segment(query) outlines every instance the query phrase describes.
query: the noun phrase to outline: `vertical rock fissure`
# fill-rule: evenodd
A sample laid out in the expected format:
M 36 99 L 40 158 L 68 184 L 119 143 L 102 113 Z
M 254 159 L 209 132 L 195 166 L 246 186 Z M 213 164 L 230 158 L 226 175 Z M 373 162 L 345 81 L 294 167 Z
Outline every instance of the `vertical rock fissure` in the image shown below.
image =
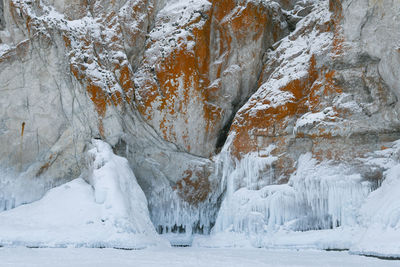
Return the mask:
M 3 30 L 5 27 L 4 9 L 4 5 L 3 0 L 0 0 L 0 30 Z M 0 42 L 1 44 L 1 39 Z
M 250 90 L 248 95 L 242 99 L 238 98 L 235 102 L 232 103 L 232 112 L 229 118 L 220 131 L 218 137 L 215 148 L 215 153 L 219 153 L 223 146 L 224 146 L 229 134 L 231 126 L 237 113 L 243 105 L 245 105 L 251 97 L 259 88 L 259 83 L 264 65 L 268 64 L 268 60 L 262 62 L 258 71 L 257 76 L 257 82 L 254 87 Z M 288 25 L 291 23 L 293 28 L 294 29 L 289 29 L 290 31 L 275 42 L 275 44 L 278 44 L 294 30 L 298 21 L 294 22 L 290 22 L 287 16 L 287 21 Z M 266 47 L 263 54 L 267 53 L 270 49 L 272 51 L 278 47 L 274 47 L 273 48 L 274 44 L 270 44 L 272 45 Z

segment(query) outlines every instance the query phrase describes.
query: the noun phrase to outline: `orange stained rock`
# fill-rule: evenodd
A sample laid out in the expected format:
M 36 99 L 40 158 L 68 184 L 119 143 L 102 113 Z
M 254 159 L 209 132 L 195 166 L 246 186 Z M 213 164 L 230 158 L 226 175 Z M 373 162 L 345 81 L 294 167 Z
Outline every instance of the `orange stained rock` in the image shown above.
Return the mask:
M 175 189 L 180 197 L 187 202 L 192 205 L 196 205 L 206 200 L 211 190 L 209 179 L 210 173 L 206 171 L 200 171 L 186 170 L 184 173 L 184 177 L 179 181 L 177 183 Z
M 208 46 L 210 35 L 210 29 L 211 19 L 208 19 L 201 28 L 195 27 L 192 32 L 193 36 L 188 38 L 196 43 L 193 51 L 187 47 L 183 40 L 177 40 L 182 43 L 176 47 L 171 53 L 164 58 L 158 59 L 157 66 L 153 71 L 148 70 L 148 76 L 155 76 L 155 79 L 147 79 L 145 84 L 146 90 L 141 90 L 140 93 L 141 100 L 138 104 L 138 110 L 144 115 L 146 119 L 151 120 L 154 113 L 161 113 L 162 119 L 159 126 L 164 138 L 169 141 L 176 142 L 177 134 L 182 129 L 176 129 L 172 122 L 180 116 L 187 124 L 194 122 L 189 121 L 189 114 L 192 110 L 191 103 L 195 102 L 201 106 L 200 111 L 206 122 L 206 132 L 210 130 L 221 115 L 219 110 L 214 106 L 207 104 L 209 97 L 209 91 L 205 90 L 209 83 L 207 75 L 209 64 L 209 55 Z M 190 143 L 188 139 L 188 135 L 198 133 L 186 133 L 182 133 L 186 150 L 190 151 Z M 183 25 L 182 28 L 195 24 L 202 18 L 198 17 L 187 25 Z M 209 12 L 208 16 L 212 16 Z
M 248 33 L 251 32 L 255 33 L 252 40 L 256 41 L 259 37 L 260 38 L 264 31 L 267 23 L 268 17 L 267 18 L 268 13 L 266 9 L 252 2 L 248 2 L 245 8 L 236 9 L 232 15 L 232 19 L 228 21 L 230 22 L 232 28 L 237 39 L 241 39 L 243 40 L 248 37 Z
M 310 90 L 314 82 L 318 77 L 318 72 L 315 65 L 316 63 L 313 55 L 310 60 L 310 65 L 307 76 L 303 78 L 294 80 L 290 82 L 280 90 L 292 93 L 293 99 L 280 106 L 274 107 L 269 107 L 266 109 L 253 109 L 260 101 L 264 104 L 269 104 L 271 100 L 265 99 L 250 99 L 249 104 L 236 115 L 236 119 L 230 129 L 236 133 L 233 143 L 233 154 L 238 158 L 240 158 L 240 154 L 246 154 L 252 151 L 256 151 L 258 146 L 254 137 L 252 137 L 252 132 L 255 129 L 274 129 L 272 136 L 276 136 L 280 134 L 280 130 L 284 129 L 286 126 L 289 118 L 299 114 L 303 114 L 307 112 L 308 108 L 306 104 Z
M 178 136 L 182 136 L 185 150 L 191 152 L 193 140 L 197 142 L 207 142 L 218 135 L 222 123 L 224 112 L 216 103 L 220 102 L 222 97 L 219 92 L 222 84 L 215 84 L 210 88 L 210 64 L 215 64 L 211 60 L 211 54 L 217 51 L 217 57 L 225 57 L 231 53 L 233 39 L 239 44 L 244 44 L 249 41 L 249 36 L 254 41 L 262 37 L 268 20 L 268 11 L 264 5 L 251 2 L 239 3 L 232 0 L 214 0 L 212 4 L 212 8 L 203 12 L 203 17 L 198 16 L 186 25 L 178 25 L 176 30 L 187 29 L 190 25 L 194 26 L 192 33 L 187 40 L 195 42 L 194 49 L 187 47 L 183 40 L 177 40 L 178 45 L 174 47 L 172 52 L 162 58 L 157 59 L 155 66 L 149 66 L 144 72 L 146 77 L 141 85 L 142 89 L 137 93 L 140 98 L 137 102 L 138 109 L 145 119 L 151 123 L 160 132 L 164 139 L 176 143 Z M 205 127 L 195 132 L 191 132 L 189 125 L 194 123 L 189 120 L 191 109 L 190 104 L 194 101 L 202 107 L 196 112 L 202 117 L 201 121 L 205 123 Z M 217 31 L 219 38 L 218 48 L 214 52 L 210 50 L 210 39 L 213 31 Z M 216 64 L 216 79 L 221 77 L 223 62 Z M 205 21 L 200 27 L 195 24 L 206 17 Z M 150 121 L 162 117 L 159 123 Z M 149 42 L 147 49 L 151 47 L 154 43 Z M 178 120 L 184 125 L 177 125 Z
M 76 35 L 72 32 L 67 31 L 62 34 L 65 46 L 70 51 L 69 55 L 71 59 L 70 68 L 72 74 L 86 89 L 95 107 L 99 120 L 98 126 L 100 135 L 104 136 L 104 127 L 102 121 L 106 113 L 107 107 L 109 105 L 119 106 L 123 103 L 130 103 L 134 93 L 134 88 L 131 69 L 128 62 L 125 57 L 119 57 L 106 64 L 110 64 L 110 66 L 104 65 L 102 60 L 96 54 L 111 54 L 116 53 L 124 49 L 123 42 L 123 37 L 122 30 L 119 24 L 117 15 L 114 11 L 104 14 L 98 22 L 112 32 L 111 43 L 105 47 L 103 41 L 95 40 L 88 34 L 80 35 Z M 100 83 L 97 77 L 92 77 L 92 75 L 87 69 L 87 64 L 92 64 L 95 60 L 100 68 L 108 69 L 114 73 L 115 80 L 112 79 L 108 81 Z M 82 54 L 86 54 L 85 58 L 76 55 L 75 51 L 76 47 L 72 47 L 71 38 L 77 43 L 83 45 L 79 49 Z M 114 90 L 109 94 L 110 88 L 117 88 L 116 82 L 121 87 L 122 91 Z M 107 38 L 103 34 L 102 38 Z
M 25 126 L 25 122 L 22 122 L 21 129 L 21 137 L 23 137 L 24 133 Z
M 231 128 L 231 132 L 235 132 L 235 137 L 232 146 L 232 151 L 233 155 L 240 159 L 242 154 L 245 154 L 267 146 L 272 143 L 276 143 L 276 148 L 273 152 L 274 155 L 281 155 L 277 164 L 278 169 L 282 162 L 288 162 L 286 157 L 282 156 L 285 152 L 287 148 L 287 142 L 277 141 L 281 138 L 288 140 L 289 136 L 283 131 L 288 125 L 289 120 L 296 118 L 307 112 L 318 112 L 324 109 L 331 98 L 342 93 L 342 89 L 334 83 L 335 71 L 324 68 L 316 69 L 315 58 L 312 56 L 307 76 L 290 82 L 279 90 L 292 92 L 293 99 L 281 106 L 275 108 L 271 107 L 262 110 L 254 109 L 256 103 L 269 104 L 268 99 L 250 99 L 246 108 L 241 110 L 237 115 Z M 330 0 L 330 9 L 333 13 L 331 21 L 322 25 L 314 25 L 319 32 L 332 31 L 334 35 L 332 46 L 332 50 L 335 55 L 339 55 L 343 48 L 342 30 L 340 24 L 342 17 L 342 8 L 339 0 Z M 318 132 L 306 137 L 314 139 L 321 137 L 330 139 L 334 138 L 331 133 L 321 128 Z M 297 31 L 296 35 L 288 37 L 295 40 L 300 35 L 306 34 L 312 30 L 311 25 Z M 342 110 L 332 107 L 337 117 L 343 116 L 350 111 Z M 262 140 L 268 140 L 259 146 L 256 136 L 253 134 L 262 134 Z M 298 132 L 296 138 L 305 138 L 304 133 Z M 261 86 L 264 74 L 269 75 L 263 72 L 259 81 L 259 86 Z M 289 165 L 282 168 L 287 170 Z
M 220 21 L 226 16 L 234 9 L 236 5 L 236 1 L 232 0 L 214 0 L 212 1 L 214 12 L 214 16 L 217 21 Z
M 329 10 L 333 13 L 332 20 L 334 29 L 333 30 L 334 35 L 332 51 L 334 55 L 340 55 L 342 52 L 344 48 L 344 41 L 343 30 L 341 24 L 341 22 L 343 18 L 343 10 L 342 5 L 340 0 L 329 0 Z

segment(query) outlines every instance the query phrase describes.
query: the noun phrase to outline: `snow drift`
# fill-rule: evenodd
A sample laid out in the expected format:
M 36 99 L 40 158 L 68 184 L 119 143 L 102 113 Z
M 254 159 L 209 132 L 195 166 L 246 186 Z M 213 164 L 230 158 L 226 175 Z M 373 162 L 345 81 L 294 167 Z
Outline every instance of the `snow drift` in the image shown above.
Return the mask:
M 351 252 L 354 253 L 366 255 L 373 255 L 383 257 L 391 257 L 400 258 L 400 165 L 396 165 L 387 171 L 385 180 L 380 188 L 370 194 L 367 200 L 361 209 L 362 225 L 364 228 L 358 240 L 351 248 Z
M 0 245 L 23 245 L 35 247 L 63 247 L 67 246 L 78 247 L 111 247 L 136 249 L 165 243 L 157 235 L 149 217 L 146 198 L 136 181 L 136 179 L 125 158 L 114 155 L 110 146 L 99 140 L 92 140 L 93 147 L 88 153 L 90 167 L 88 173 L 72 181 L 48 191 L 44 197 L 38 201 L 9 210 L 0 213 Z M 84 179 L 89 180 L 88 184 Z

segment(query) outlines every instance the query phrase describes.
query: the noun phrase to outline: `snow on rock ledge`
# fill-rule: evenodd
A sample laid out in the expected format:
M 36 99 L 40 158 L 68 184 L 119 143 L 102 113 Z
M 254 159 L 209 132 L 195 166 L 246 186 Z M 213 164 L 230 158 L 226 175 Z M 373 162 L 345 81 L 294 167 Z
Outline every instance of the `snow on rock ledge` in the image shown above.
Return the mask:
M 94 159 L 88 179 L 91 185 L 84 181 L 82 177 L 50 190 L 41 200 L 0 213 L 0 245 L 22 245 L 38 247 L 62 247 L 66 246 L 79 247 L 106 247 L 129 248 L 137 249 L 164 243 L 157 235 L 149 217 L 145 195 L 137 183 L 136 179 L 125 158 L 114 155 L 110 146 L 99 140 L 93 140 L 94 148 L 89 151 L 89 155 Z

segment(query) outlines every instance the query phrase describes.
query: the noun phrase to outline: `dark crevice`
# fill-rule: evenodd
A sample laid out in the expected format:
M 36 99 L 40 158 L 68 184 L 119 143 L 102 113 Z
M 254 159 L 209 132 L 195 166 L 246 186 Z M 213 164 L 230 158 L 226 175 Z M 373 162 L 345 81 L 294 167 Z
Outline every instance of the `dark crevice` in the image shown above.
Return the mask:
M 264 66 L 269 60 L 264 60 L 268 53 L 274 51 L 280 44 L 281 40 L 287 36 L 296 29 L 297 23 L 312 11 L 314 6 L 311 5 L 304 8 L 299 12 L 301 16 L 297 15 L 294 15 L 289 12 L 282 10 L 284 18 L 288 25 L 288 32 L 282 36 L 279 40 L 275 42 L 276 46 L 272 44 L 266 46 L 265 52 L 262 58 L 261 68 L 260 69 L 256 80 L 259 81 L 261 76 L 262 71 Z M 238 99 L 232 103 L 232 112 L 229 118 L 224 125 L 220 131 L 217 140 L 215 147 L 215 152 L 218 153 L 220 152 L 226 141 L 232 124 L 237 113 L 242 106 L 246 104 L 251 97 L 257 90 L 260 87 L 256 86 L 260 83 L 257 82 L 255 86 L 250 90 L 248 95 L 242 99 Z
M 296 28 L 297 23 L 300 19 L 300 18 L 287 14 L 285 14 L 286 20 L 288 27 L 289 32 L 293 32 Z
M 120 247 L 113 247 L 113 249 L 120 250 L 132 251 L 135 250 L 144 250 L 145 248 L 146 247 L 138 248 L 134 248 Z M 105 248 L 104 246 L 103 248 Z
M 4 5 L 3 0 L 0 0 L 0 30 L 3 30 L 5 27 L 4 9 Z M 1 44 L 1 39 L 0 42 Z
M 358 254 L 361 256 L 376 258 L 383 260 L 390 260 L 399 261 L 400 259 L 400 257 L 392 256 L 382 256 L 374 255 L 362 254 Z
M 327 251 L 340 252 L 346 251 L 349 251 L 349 249 L 345 249 L 335 248 L 328 248 L 323 250 Z
M 232 124 L 237 112 L 243 104 L 246 103 L 249 97 L 244 100 L 246 101 L 237 101 L 233 103 L 232 104 L 232 110 L 233 110 L 229 118 L 225 124 L 220 131 L 218 137 L 216 144 L 216 153 L 219 153 L 224 145 L 226 141 Z M 244 102 L 244 103 L 240 103 L 240 102 Z

